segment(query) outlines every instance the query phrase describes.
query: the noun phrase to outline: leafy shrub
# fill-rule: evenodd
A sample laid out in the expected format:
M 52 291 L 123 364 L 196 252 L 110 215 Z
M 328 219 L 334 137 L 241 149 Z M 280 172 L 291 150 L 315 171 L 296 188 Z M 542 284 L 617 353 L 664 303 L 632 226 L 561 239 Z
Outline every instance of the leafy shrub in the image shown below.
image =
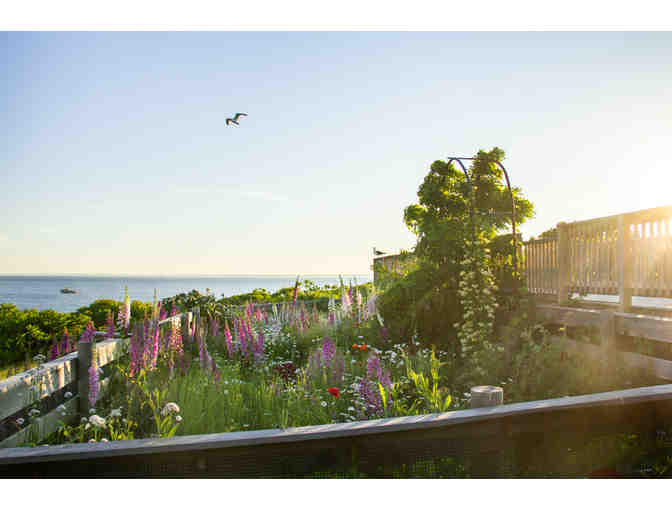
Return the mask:
M 47 351 L 54 339 L 60 339 L 66 327 L 71 338 L 78 338 L 89 320 L 89 316 L 78 312 L 74 313 L 59 313 L 52 310 L 45 310 L 39 311 L 32 309 L 22 311 L 12 304 L 0 304 L 0 364 L 12 363 Z

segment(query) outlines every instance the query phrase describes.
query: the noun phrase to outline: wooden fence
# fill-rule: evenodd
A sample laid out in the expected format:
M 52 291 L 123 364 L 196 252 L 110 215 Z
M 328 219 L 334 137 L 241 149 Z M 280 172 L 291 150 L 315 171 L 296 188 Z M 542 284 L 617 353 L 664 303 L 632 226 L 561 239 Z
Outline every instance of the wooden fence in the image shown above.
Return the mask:
M 556 295 L 559 304 L 565 304 L 570 293 L 619 295 L 620 311 L 626 312 L 631 310 L 633 296 L 658 297 L 672 297 L 672 205 L 612 216 L 570 223 L 558 223 L 555 237 L 526 242 L 523 249 L 525 263 L 524 270 L 530 292 L 537 295 L 551 294 Z
M 59 428 L 59 420 L 70 424 L 78 412 L 88 415 L 89 370 L 91 366 L 104 370 L 105 366 L 120 357 L 128 340 L 119 337 L 93 343 L 78 343 L 78 350 L 55 360 L 44 364 L 41 368 L 15 375 L 0 382 L 0 448 L 14 446 L 32 440 L 44 439 Z M 21 428 L 16 425 L 16 420 L 20 418 L 25 420 L 26 410 L 30 406 L 40 411 L 40 420 Z M 192 317 L 192 311 L 162 320 L 159 325 L 175 321 L 181 321 L 183 327 L 189 325 Z M 99 392 L 103 393 L 110 381 L 110 377 L 99 379 Z M 62 409 L 57 408 L 61 404 L 65 407 L 66 415 L 62 416 Z M 65 392 L 69 392 L 74 396 L 66 399 Z M 105 334 L 97 332 L 97 337 Z M 188 320 L 181 320 L 185 315 Z M 194 316 L 199 315 L 195 309 Z
M 569 348 L 579 350 L 593 358 L 612 359 L 616 356 L 621 357 L 627 367 L 643 369 L 658 378 L 672 381 L 672 361 L 665 359 L 622 350 L 618 348 L 617 341 L 618 337 L 628 337 L 642 339 L 672 347 L 672 319 L 667 318 L 620 312 L 608 309 L 591 309 L 568 307 L 553 305 L 538 305 L 534 308 L 536 316 L 532 321 L 547 324 L 554 324 L 572 327 L 585 327 L 594 328 L 599 332 L 600 346 L 556 336 L 554 340 L 566 342 Z M 672 354 L 672 349 L 667 350 Z
M 184 436 L 169 438 L 61 445 L 45 447 L 0 449 L 0 477 L 87 478 L 99 477 L 122 478 L 162 477 L 173 478 L 272 478 L 364 475 L 376 477 L 404 476 L 412 465 L 420 465 L 420 477 L 441 477 L 441 464 L 447 460 L 449 466 L 463 466 L 470 477 L 585 477 L 590 471 L 604 467 L 601 455 L 593 453 L 586 459 L 577 455 L 601 438 L 634 433 L 655 435 L 657 428 L 672 421 L 672 384 L 651 387 L 434 414 L 296 428 Z

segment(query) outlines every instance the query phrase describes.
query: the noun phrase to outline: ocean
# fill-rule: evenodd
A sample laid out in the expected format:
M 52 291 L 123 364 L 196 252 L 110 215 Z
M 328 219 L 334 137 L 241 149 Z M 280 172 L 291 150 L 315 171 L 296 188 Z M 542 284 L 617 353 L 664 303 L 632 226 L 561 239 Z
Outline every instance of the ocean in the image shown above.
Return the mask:
M 287 287 L 293 287 L 297 276 L 178 276 L 174 277 L 128 276 L 0 276 L 0 303 L 8 303 L 16 305 L 19 309 L 54 310 L 58 312 L 72 312 L 99 299 L 123 300 L 125 286 L 128 286 L 130 299 L 145 302 L 152 302 L 155 288 L 160 299 L 169 297 L 195 289 L 202 293 L 208 289 L 219 299 L 223 295 L 230 296 L 249 292 L 257 288 L 263 288 L 271 292 Z M 339 283 L 339 275 L 300 276 L 300 280 L 310 280 L 320 286 Z M 365 283 L 373 280 L 371 275 L 344 275 L 343 280 L 346 285 L 356 278 L 358 283 Z M 59 291 L 64 288 L 76 289 L 77 294 L 64 294 Z

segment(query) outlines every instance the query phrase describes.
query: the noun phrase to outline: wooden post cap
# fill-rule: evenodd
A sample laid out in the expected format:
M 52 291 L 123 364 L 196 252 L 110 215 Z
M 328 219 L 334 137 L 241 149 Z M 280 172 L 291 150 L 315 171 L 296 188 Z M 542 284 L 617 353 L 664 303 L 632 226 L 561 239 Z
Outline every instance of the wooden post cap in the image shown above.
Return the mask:
M 470 407 L 475 408 L 503 405 L 503 388 L 494 386 L 477 386 L 471 388 Z

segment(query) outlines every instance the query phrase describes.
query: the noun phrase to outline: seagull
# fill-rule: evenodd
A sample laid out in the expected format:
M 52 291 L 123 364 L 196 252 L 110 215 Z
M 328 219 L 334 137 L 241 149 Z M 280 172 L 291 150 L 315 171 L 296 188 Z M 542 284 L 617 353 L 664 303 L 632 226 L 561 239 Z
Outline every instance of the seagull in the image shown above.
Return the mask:
M 247 116 L 247 114 L 245 113 L 236 113 L 233 118 L 227 118 L 226 121 L 226 125 L 230 125 L 228 124 L 233 123 L 239 126 L 239 122 L 238 121 L 241 116 Z
M 374 256 L 380 256 L 385 254 L 385 252 L 378 251 L 374 246 L 373 250 Z

